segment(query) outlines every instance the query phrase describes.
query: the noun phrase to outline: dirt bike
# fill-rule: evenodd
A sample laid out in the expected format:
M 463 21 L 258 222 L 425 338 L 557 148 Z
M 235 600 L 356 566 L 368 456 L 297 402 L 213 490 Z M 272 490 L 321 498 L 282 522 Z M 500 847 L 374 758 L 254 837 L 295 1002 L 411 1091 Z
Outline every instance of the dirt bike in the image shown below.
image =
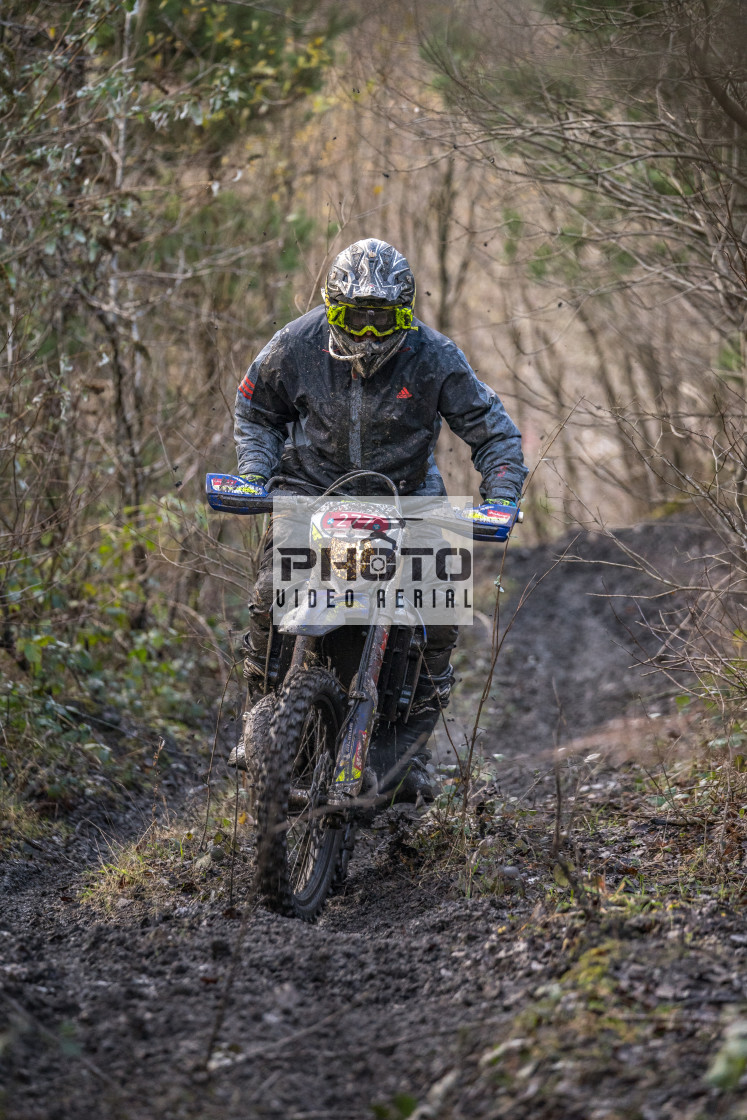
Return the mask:
M 365 575 L 364 562 L 368 549 L 369 579 L 376 580 L 375 561 L 393 579 L 392 565 L 401 555 L 406 518 L 395 486 L 387 477 L 367 472 L 352 472 L 319 497 L 299 499 L 309 517 L 304 529 L 333 574 L 338 590 L 317 596 L 309 560 L 300 560 L 301 578 L 287 586 L 286 612 L 278 623 L 278 591 L 260 696 L 243 718 L 248 767 L 257 821 L 257 871 L 259 891 L 272 910 L 306 920 L 315 919 L 332 889 L 344 882 L 359 822 L 384 800 L 378 791 L 381 782 L 392 775 L 375 775 L 366 764 L 375 732 L 407 724 L 423 665 L 426 629 L 419 609 L 402 594 L 388 612 L 371 608 L 379 587 L 349 586 L 351 562 Z M 209 473 L 205 487 L 211 507 L 219 511 L 246 514 L 273 513 L 275 552 L 303 553 L 303 548 L 281 550 L 277 535 L 278 509 L 294 505 L 293 495 L 248 496 L 239 477 Z M 434 527 L 481 540 L 506 540 L 494 526 L 476 525 L 469 511 L 447 507 L 448 516 Z M 374 477 L 392 496 L 384 501 L 334 494 L 365 479 L 369 485 Z M 350 625 L 350 610 L 358 610 L 357 621 Z

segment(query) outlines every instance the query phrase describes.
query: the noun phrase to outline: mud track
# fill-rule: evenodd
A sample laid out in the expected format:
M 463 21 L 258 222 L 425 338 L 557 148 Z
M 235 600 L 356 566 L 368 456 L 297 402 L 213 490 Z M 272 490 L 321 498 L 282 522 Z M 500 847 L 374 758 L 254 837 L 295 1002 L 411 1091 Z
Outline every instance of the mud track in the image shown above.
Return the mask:
M 482 753 L 501 755 L 496 796 L 509 798 L 484 832 L 501 856 L 501 889 L 466 899 L 462 870 L 419 839 L 412 812 L 390 810 L 361 838 L 345 893 L 331 900 L 317 925 L 305 925 L 261 911 L 251 896 L 247 864 L 236 864 L 236 896 L 229 900 L 227 863 L 213 863 L 199 886 L 160 871 L 164 881 L 145 898 L 124 890 L 105 914 L 80 897 L 86 871 L 107 857 L 107 843 L 145 831 L 150 821 L 150 802 L 109 821 L 83 824 L 67 848 L 41 843 L 0 867 L 3 903 L 0 918 L 0 1114 L 11 1120 L 71 1120 L 83 1117 L 326 1120 L 499 1117 L 579 1118 L 728 1116 L 732 1105 L 702 1081 L 724 1011 L 746 1001 L 742 919 L 716 902 L 678 911 L 589 919 L 576 908 L 559 911 L 552 902 L 553 740 L 595 743 L 610 732 L 631 751 L 638 721 L 653 709 L 666 720 L 673 686 L 630 667 L 653 642 L 637 624 L 641 616 L 634 599 L 653 588 L 642 574 L 604 566 L 615 554 L 612 543 L 587 538 L 575 546 L 591 563 L 552 567 L 558 548 L 514 549 L 506 569 L 509 609 L 531 578 L 552 569 L 524 606 L 499 661 L 496 690 L 483 719 Z M 619 1030 L 598 1054 L 599 1032 L 575 1018 L 565 1032 L 554 1023 L 570 973 L 588 960 L 604 961 L 607 999 L 624 1003 Z M 636 547 L 683 569 L 713 544 L 705 531 L 682 522 L 629 532 Z M 461 663 L 462 693 L 454 700 L 452 736 L 463 734 L 489 648 L 488 634 L 477 625 L 465 644 Z M 205 761 L 186 749 L 164 792 L 173 811 L 205 796 L 195 775 Z M 610 590 L 623 595 L 615 604 L 589 595 Z

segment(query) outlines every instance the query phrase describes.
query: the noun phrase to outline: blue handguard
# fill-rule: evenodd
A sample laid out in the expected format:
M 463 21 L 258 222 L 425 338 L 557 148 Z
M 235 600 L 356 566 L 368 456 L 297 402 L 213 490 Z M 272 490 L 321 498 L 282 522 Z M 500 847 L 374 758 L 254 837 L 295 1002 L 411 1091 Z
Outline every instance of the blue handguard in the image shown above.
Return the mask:
M 258 475 L 239 476 L 210 473 L 206 476 L 206 493 L 210 506 L 217 511 L 248 514 L 269 511 L 272 507 L 272 500 L 265 487 L 265 477 Z
M 485 501 L 476 507 L 469 508 L 462 510 L 462 517 L 471 521 L 473 525 L 473 535 L 478 539 L 503 541 L 507 540 L 519 514 L 519 508 L 517 503 L 503 498 L 493 498 Z

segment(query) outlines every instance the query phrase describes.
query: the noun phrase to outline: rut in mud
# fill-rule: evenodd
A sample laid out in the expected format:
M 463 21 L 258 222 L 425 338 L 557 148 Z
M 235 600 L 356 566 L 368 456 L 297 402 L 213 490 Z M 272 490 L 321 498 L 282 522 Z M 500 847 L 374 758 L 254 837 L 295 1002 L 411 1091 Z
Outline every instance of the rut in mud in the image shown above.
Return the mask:
M 506 570 L 508 613 L 531 578 L 549 572 L 527 600 L 505 644 L 483 719 L 480 751 L 496 770 L 473 817 L 472 863 L 449 859 L 456 827 L 452 818 L 425 825 L 412 810 L 389 810 L 361 837 L 344 893 L 330 900 L 319 923 L 307 925 L 256 908 L 244 861 L 231 868 L 218 850 L 198 866 L 165 855 L 145 870 L 144 887 L 115 889 L 106 912 L 82 897 L 87 871 L 110 859 L 108 844 L 147 833 L 153 805 L 131 806 L 109 821 L 80 819 L 69 844 L 31 846 L 2 865 L 3 907 L 0 917 L 0 1101 L 9 1120 L 66 1120 L 91 1114 L 127 1118 L 401 1118 L 707 1117 L 736 1115 L 732 1095 L 704 1079 L 720 1039 L 747 1001 L 742 913 L 715 897 L 684 900 L 673 885 L 691 834 L 678 819 L 642 811 L 628 764 L 652 728 L 675 741 L 688 727 L 672 706 L 673 683 L 632 667 L 655 643 L 638 624 L 651 584 L 641 573 L 605 566 L 617 557 L 610 541 L 586 539 L 573 547 L 591 563 L 553 566 L 558 547 L 511 550 Z M 682 522 L 628 531 L 636 547 L 682 570 L 711 546 L 706 530 Z M 476 626 L 461 649 L 450 731 L 456 742 L 468 727 L 491 645 L 485 627 Z M 598 868 L 608 892 L 649 868 L 661 886 L 661 906 L 594 906 L 587 891 L 569 891 L 584 868 Z M 187 814 L 204 800 L 204 753 L 180 748 L 161 789 L 172 813 Z M 575 742 L 597 763 L 577 772 L 573 788 L 555 766 L 553 746 Z M 583 801 L 584 824 L 559 860 L 554 848 L 560 788 L 564 829 Z M 438 752 L 448 761 L 448 745 L 442 732 Z M 621 594 L 612 611 L 605 593 Z

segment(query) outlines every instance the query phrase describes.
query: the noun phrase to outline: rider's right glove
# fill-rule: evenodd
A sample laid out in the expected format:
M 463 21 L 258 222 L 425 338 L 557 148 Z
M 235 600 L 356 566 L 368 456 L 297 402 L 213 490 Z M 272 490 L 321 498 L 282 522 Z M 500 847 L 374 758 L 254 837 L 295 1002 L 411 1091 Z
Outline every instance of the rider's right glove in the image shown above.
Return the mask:
M 263 476 L 256 474 L 239 476 L 243 485 L 235 488 L 234 492 L 245 494 L 250 497 L 263 498 L 268 498 L 268 493 L 265 487 L 266 480 Z
M 475 526 L 488 532 L 491 538 L 500 541 L 506 541 L 519 515 L 518 503 L 502 498 L 493 498 L 487 500 L 476 507 L 465 509 L 462 516 L 472 521 Z

